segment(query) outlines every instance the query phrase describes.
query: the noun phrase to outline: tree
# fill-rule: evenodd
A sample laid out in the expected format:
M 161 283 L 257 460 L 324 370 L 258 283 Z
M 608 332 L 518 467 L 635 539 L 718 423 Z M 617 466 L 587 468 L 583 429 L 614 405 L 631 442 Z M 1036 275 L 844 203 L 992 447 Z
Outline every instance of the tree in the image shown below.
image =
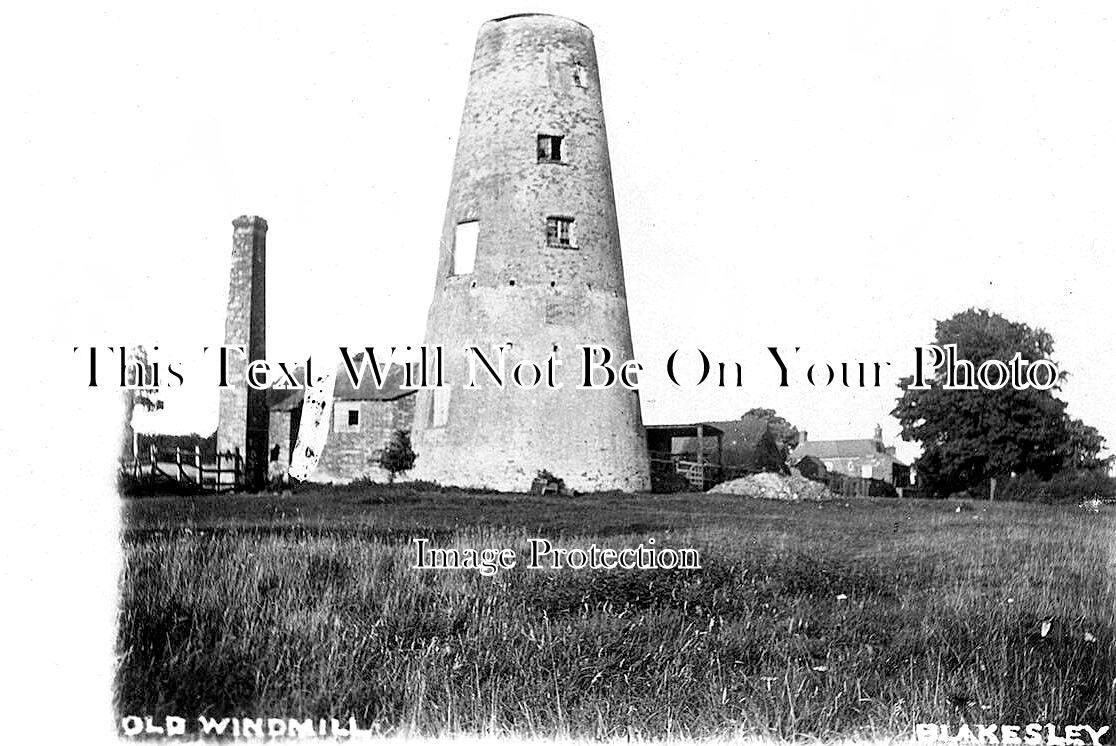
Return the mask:
M 1107 472 L 1113 460 L 1112 456 L 1103 459 L 1099 457 L 1099 453 L 1104 448 L 1105 440 L 1096 429 L 1077 419 L 1068 420 L 1067 427 L 1069 437 L 1064 452 L 1064 463 L 1066 468 L 1085 471 L 1102 471 Z
M 412 468 L 416 459 L 416 455 L 413 451 L 409 432 L 399 429 L 394 432 L 390 441 L 381 453 L 379 461 L 380 466 L 389 473 L 389 482 L 393 483 L 397 474 L 405 472 Z
M 789 454 L 798 443 L 800 434 L 798 429 L 783 417 L 777 415 L 773 409 L 756 407 L 749 410 L 740 418 L 744 419 L 749 417 L 763 420 L 767 426 L 760 445 L 769 449 L 774 448 L 779 453 L 778 465 L 780 470 L 785 469 L 785 463 Z
M 914 377 L 903 377 L 898 384 L 903 391 L 892 414 L 901 422 L 903 440 L 921 442 L 924 454 L 915 462 L 920 478 L 932 494 L 943 495 L 972 488 L 981 488 L 990 480 L 1028 472 L 1045 481 L 1065 469 L 1082 467 L 1095 462 L 1104 442 L 1096 430 L 1068 417 L 1065 404 L 1055 396 L 1058 385 L 1048 390 L 1029 388 L 1019 391 L 1009 384 L 1000 389 L 955 390 L 941 388 L 945 374 L 944 365 L 936 371 L 928 389 L 909 389 Z M 1051 359 L 1054 344 L 1050 334 L 983 309 L 970 309 L 936 324 L 935 345 L 957 344 L 957 357 L 978 364 L 990 359 L 1010 361 L 1017 352 L 1026 360 Z M 1059 383 L 1065 378 L 1065 372 L 1059 373 Z

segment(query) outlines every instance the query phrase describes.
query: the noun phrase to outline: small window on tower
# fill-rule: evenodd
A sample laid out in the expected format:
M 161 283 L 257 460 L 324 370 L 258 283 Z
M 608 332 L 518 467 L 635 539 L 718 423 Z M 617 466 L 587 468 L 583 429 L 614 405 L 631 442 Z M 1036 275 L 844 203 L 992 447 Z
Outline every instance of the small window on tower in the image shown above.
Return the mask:
M 359 426 L 359 410 L 355 409 L 349 409 L 348 412 L 348 427 L 354 428 Z
M 586 87 L 585 73 L 583 65 L 579 62 L 574 62 L 573 66 L 572 77 L 574 84 L 579 87 Z
M 537 150 L 538 162 L 562 162 L 562 136 L 539 134 L 537 140 Z
M 452 275 L 464 275 L 471 274 L 474 270 L 479 232 L 479 220 L 459 222 L 456 227 L 453 250 Z
M 445 387 L 437 387 L 433 389 L 431 415 L 431 428 L 444 427 L 448 421 L 449 399 L 450 393 L 449 389 Z
M 552 216 L 547 218 L 547 242 L 548 246 L 572 249 L 576 249 L 576 244 L 574 240 L 574 219 L 568 217 Z

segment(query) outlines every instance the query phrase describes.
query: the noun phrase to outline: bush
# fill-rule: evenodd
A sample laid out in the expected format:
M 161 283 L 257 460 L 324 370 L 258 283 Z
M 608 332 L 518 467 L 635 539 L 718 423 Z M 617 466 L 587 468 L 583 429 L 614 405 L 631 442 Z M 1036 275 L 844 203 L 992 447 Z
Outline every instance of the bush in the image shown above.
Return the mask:
M 399 429 L 394 432 L 391 440 L 381 454 L 379 461 L 380 466 L 389 473 L 389 482 L 394 482 L 396 476 L 400 473 L 408 471 L 412 468 L 416 459 L 416 455 L 412 448 L 410 436 L 407 431 Z
M 667 494 L 683 492 L 691 492 L 695 491 L 695 487 L 691 484 L 689 480 L 673 471 L 652 471 L 651 478 L 651 492 L 659 494 Z
M 1049 503 L 1076 502 L 1084 499 L 1116 497 L 1116 480 L 1101 471 L 1090 470 L 1060 472 L 1049 480 L 1043 480 L 1032 473 L 1028 473 L 1004 480 L 997 484 L 996 499 Z
M 555 485 L 559 494 L 566 494 L 566 486 L 565 488 L 564 480 L 556 476 L 546 469 L 542 469 L 537 472 L 536 481 L 543 482 L 546 486 L 553 484 Z

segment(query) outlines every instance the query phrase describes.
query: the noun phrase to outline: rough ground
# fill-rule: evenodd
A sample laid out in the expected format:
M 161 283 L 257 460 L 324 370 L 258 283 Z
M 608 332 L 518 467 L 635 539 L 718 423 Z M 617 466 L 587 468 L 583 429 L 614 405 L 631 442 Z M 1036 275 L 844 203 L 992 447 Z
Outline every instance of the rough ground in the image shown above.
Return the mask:
M 740 495 L 757 498 L 795 501 L 804 500 L 823 500 L 837 497 L 825 485 L 796 475 L 787 476 L 771 473 L 761 473 L 725 482 L 715 486 L 708 491 L 712 493 Z

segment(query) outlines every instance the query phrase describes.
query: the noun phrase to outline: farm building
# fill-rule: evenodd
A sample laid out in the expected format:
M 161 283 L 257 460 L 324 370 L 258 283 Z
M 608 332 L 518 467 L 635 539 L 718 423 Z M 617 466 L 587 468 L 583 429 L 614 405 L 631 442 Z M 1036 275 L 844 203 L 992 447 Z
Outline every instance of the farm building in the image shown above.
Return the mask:
M 865 439 L 823 440 L 809 441 L 805 432 L 801 433 L 800 444 L 791 452 L 790 463 L 797 465 L 806 457 L 813 457 L 820 461 L 829 472 L 860 478 L 880 480 L 896 487 L 902 487 L 910 484 L 910 467 L 896 458 L 894 446 L 884 446 L 881 429 L 877 424 L 873 438 Z
M 688 424 L 664 424 L 647 426 L 647 440 L 653 475 L 661 478 L 665 473 L 674 471 L 690 480 L 696 486 L 704 486 L 724 479 L 762 471 L 785 471 L 785 459 L 775 437 L 764 418 L 747 416 L 738 420 L 707 422 Z
M 718 453 L 717 463 L 727 468 L 742 472 L 783 471 L 784 459 L 774 434 L 770 431 L 766 418 L 746 416 L 736 420 L 718 421 L 702 423 L 706 437 L 700 440 L 696 437 L 677 437 L 672 440 L 671 453 L 696 456 L 700 447 L 705 457 L 713 453 Z M 712 450 L 713 444 L 708 436 L 719 432 L 716 444 L 716 451 Z

